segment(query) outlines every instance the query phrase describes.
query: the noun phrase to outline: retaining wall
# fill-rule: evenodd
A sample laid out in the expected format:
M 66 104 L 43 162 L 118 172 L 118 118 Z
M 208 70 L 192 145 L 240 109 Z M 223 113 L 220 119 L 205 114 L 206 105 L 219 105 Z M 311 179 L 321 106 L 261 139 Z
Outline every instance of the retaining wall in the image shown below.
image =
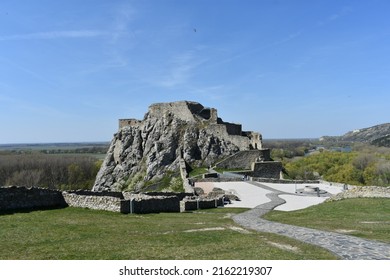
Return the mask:
M 317 184 L 321 182 L 318 180 L 291 180 L 281 179 L 263 178 L 255 177 L 250 179 L 253 181 L 269 183 L 288 184 L 295 184 L 293 183 L 300 184 Z
M 253 177 L 248 178 L 252 181 L 271 183 L 288 184 L 295 184 L 293 183 L 302 184 L 306 184 L 304 183 L 311 184 L 317 184 L 321 182 L 318 180 L 297 180 L 277 179 L 269 178 Z M 199 178 L 193 179 L 194 183 L 199 182 L 234 182 L 243 181 L 242 176 L 241 178 L 237 176 L 238 177 L 229 177 L 209 178 Z M 238 171 L 237 173 L 245 175 L 244 172 L 239 173 Z M 249 171 L 247 175 L 249 176 Z
M 258 177 L 267 178 L 280 179 L 280 174 L 282 170 L 282 164 L 281 162 L 273 161 L 267 161 L 263 162 L 253 162 L 252 165 L 252 177 Z
M 262 152 L 259 150 L 249 150 L 245 151 L 241 151 L 231 156 L 230 156 L 223 160 L 215 164 L 216 167 L 228 169 L 250 169 L 251 167 L 251 163 L 256 161 L 257 158 L 259 158 Z

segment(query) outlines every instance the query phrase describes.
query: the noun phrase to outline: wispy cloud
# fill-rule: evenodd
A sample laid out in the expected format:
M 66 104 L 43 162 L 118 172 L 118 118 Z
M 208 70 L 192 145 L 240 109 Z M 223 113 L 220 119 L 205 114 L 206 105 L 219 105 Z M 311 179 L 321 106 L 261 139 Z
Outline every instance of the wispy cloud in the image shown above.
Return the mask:
M 318 22 L 318 26 L 323 26 L 340 19 L 345 16 L 349 14 L 353 11 L 351 7 L 342 7 L 340 10 L 332 14 L 323 20 Z
M 105 52 L 101 60 L 97 61 L 89 66 L 82 69 L 79 73 L 83 75 L 87 75 L 119 68 L 125 68 L 129 66 L 129 59 L 128 50 L 134 46 L 136 40 L 127 40 L 135 38 L 135 33 L 131 28 L 130 24 L 138 14 L 136 10 L 128 3 L 124 4 L 114 5 L 111 10 L 112 20 L 107 25 L 107 32 L 101 32 L 102 37 L 106 35 L 107 39 L 105 42 Z M 97 36 L 99 36 L 98 32 Z
M 306 55 L 308 56 L 300 57 L 299 58 L 296 62 L 292 64 L 292 67 L 298 70 L 301 69 L 311 62 L 313 59 L 314 58 L 310 55 Z
M 188 51 L 188 52 L 174 56 L 171 61 L 173 62 L 169 65 L 167 69 L 167 73 L 162 75 L 159 80 L 158 84 L 163 87 L 173 87 L 180 84 L 187 82 L 189 78 L 193 75 L 193 71 L 199 66 L 205 62 L 206 62 L 206 59 L 202 59 L 197 56 L 193 51 Z
M 116 7 L 115 6 L 114 15 L 114 20 L 111 27 L 111 43 L 116 43 L 120 38 L 131 35 L 132 35 L 133 37 L 134 33 L 130 28 L 130 24 L 134 19 L 136 17 L 137 13 L 133 6 L 129 5 L 130 4 L 126 4 L 124 5 L 120 5 Z
M 248 49 L 232 54 L 221 59 L 208 64 L 208 67 L 213 67 L 218 66 L 229 63 L 235 60 L 240 59 L 247 56 L 253 55 L 257 53 L 262 52 L 269 49 L 286 44 L 296 39 L 302 35 L 304 31 L 300 30 L 299 31 L 288 34 L 287 35 L 276 40 L 254 48 Z
M 104 31 L 94 30 L 67 30 L 65 31 L 57 31 L 41 32 L 21 34 L 6 35 L 0 36 L 0 41 L 5 41 L 28 40 L 37 39 L 44 40 L 52 39 L 69 38 L 88 38 L 104 36 L 108 35 L 108 33 Z

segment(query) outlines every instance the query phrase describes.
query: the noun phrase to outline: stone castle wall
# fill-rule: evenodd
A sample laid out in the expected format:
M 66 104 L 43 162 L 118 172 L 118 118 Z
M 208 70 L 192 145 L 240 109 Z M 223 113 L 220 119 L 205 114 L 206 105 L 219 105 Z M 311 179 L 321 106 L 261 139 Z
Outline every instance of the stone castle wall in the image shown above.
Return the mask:
M 119 119 L 119 129 L 120 129 L 127 126 L 136 126 L 142 123 L 142 121 L 135 119 Z
M 96 210 L 102 210 L 127 214 L 129 213 L 136 214 L 156 213 L 165 212 L 179 212 L 187 207 L 181 205 L 191 204 L 191 200 L 187 197 L 193 197 L 194 193 L 149 193 L 145 194 L 137 193 L 78 191 L 62 191 L 48 189 L 19 187 L 14 186 L 12 187 L 0 187 L 0 211 L 16 211 L 26 209 L 30 210 L 35 209 L 71 207 L 86 208 Z M 201 209 L 209 208 L 213 208 L 221 205 L 209 202 L 201 202 Z
M 216 167 L 220 168 L 229 169 L 251 169 L 251 163 L 256 161 L 256 159 L 260 157 L 262 151 L 258 150 L 249 150 L 247 151 L 241 151 L 217 163 L 216 162 Z
M 281 162 L 267 161 L 265 162 L 256 162 L 252 163 L 252 175 L 250 176 L 254 177 L 267 178 L 280 179 L 282 168 L 282 164 Z
M 173 114 L 178 118 L 185 121 L 190 122 L 194 122 L 196 121 L 193 114 L 194 111 L 200 111 L 204 108 L 195 103 L 183 101 L 179 102 L 161 103 L 152 104 L 149 108 L 148 113 L 150 117 L 160 118 L 166 114 Z
M 222 119 L 218 118 L 217 120 L 217 124 L 221 125 L 226 127 L 226 130 L 228 134 L 232 135 L 236 135 L 243 136 L 242 133 L 242 125 L 240 124 L 231 123 L 222 121 Z
M 233 135 L 228 133 L 227 126 L 222 124 L 210 124 L 207 129 L 207 131 L 211 134 L 213 134 L 219 138 L 232 142 L 235 145 L 241 150 L 249 150 L 250 148 L 250 138 L 239 135 Z
M 179 165 L 180 173 L 183 183 L 183 187 L 186 193 L 187 192 L 192 192 L 193 194 L 193 188 L 190 183 L 188 176 L 188 174 L 186 164 L 183 158 L 180 158 L 179 161 Z

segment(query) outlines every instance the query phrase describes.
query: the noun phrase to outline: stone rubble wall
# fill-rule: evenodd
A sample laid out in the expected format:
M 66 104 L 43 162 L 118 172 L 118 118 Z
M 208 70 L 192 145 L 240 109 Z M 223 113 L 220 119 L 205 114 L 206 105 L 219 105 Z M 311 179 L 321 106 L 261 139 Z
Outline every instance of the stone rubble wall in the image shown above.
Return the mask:
M 187 198 L 181 201 L 180 204 L 180 210 L 181 212 L 198 210 L 201 209 L 207 209 L 220 207 L 224 205 L 224 203 L 222 197 L 221 197 L 214 199 L 200 198 L 195 197 L 191 198 Z
M 177 196 L 180 201 L 187 197 L 190 197 L 194 195 L 194 193 L 192 192 L 155 192 L 139 193 L 127 192 L 123 192 L 123 198 L 127 200 L 129 200 L 133 198 L 137 195 L 153 197 L 156 196 Z
M 70 191 L 64 191 L 65 193 L 78 195 L 83 196 L 99 196 L 112 197 L 122 199 L 124 199 L 124 196 L 122 192 L 104 191 L 97 192 L 88 190 L 74 190 Z
M 140 214 L 166 212 L 181 212 L 181 201 L 193 197 L 194 193 L 162 193 L 160 192 L 152 193 L 104 192 L 97 192 L 80 190 L 78 191 L 62 191 L 39 188 L 13 187 L 0 187 L 0 211 L 9 211 L 27 209 L 58 208 L 71 206 L 72 207 L 86 208 L 96 210 L 102 210 L 127 214 L 129 213 Z M 223 203 L 217 203 L 213 200 L 205 200 L 200 203 L 200 209 L 213 208 L 223 205 Z
M 345 191 L 340 193 L 328 199 L 327 201 L 336 201 L 348 198 L 390 198 L 390 187 L 365 186 L 355 186 Z
M 188 177 L 188 173 L 187 171 L 186 164 L 183 158 L 180 158 L 179 161 L 179 165 L 180 173 L 183 183 L 183 187 L 186 193 L 187 192 L 192 192 L 193 194 L 193 188 L 191 185 L 190 181 Z
M 102 210 L 114 212 L 122 212 L 122 201 L 124 200 L 117 197 L 108 196 L 94 195 L 85 195 L 73 193 L 63 192 L 62 194 L 68 206 L 73 207 L 86 208 L 96 210 Z
M 161 212 L 180 212 L 180 199 L 176 196 L 157 196 L 139 195 L 135 195 L 134 198 L 130 199 L 128 204 L 129 208 L 127 209 L 128 213 L 135 214 L 160 213 Z
M 0 187 L 0 211 L 7 211 L 27 209 L 51 208 L 55 208 L 66 207 L 67 205 L 60 191 L 48 189 L 34 188 L 21 187 L 13 186 L 8 187 Z

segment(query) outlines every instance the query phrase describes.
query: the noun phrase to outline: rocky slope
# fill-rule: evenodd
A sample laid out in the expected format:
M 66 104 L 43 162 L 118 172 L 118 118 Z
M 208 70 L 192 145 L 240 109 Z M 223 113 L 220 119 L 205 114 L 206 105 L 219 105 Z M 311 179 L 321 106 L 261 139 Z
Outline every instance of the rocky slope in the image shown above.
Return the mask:
M 390 134 L 390 123 L 386 123 L 367 128 L 359 129 L 351 131 L 347 133 L 342 136 L 334 136 L 336 137 L 325 136 L 321 138 L 322 140 L 339 141 L 344 141 L 363 142 L 381 146 L 388 146 L 389 142 Z
M 140 190 L 147 184 L 161 180 L 168 174 L 178 172 L 179 168 L 179 159 L 183 158 L 187 164 L 196 165 L 209 165 L 217 160 L 242 150 L 247 150 L 254 146 L 261 148 L 261 136 L 256 133 L 241 131 L 241 125 L 226 123 L 217 117 L 216 109 L 206 108 L 197 102 L 180 101 L 182 102 L 162 103 L 151 105 L 143 120 L 120 120 L 120 129 L 114 136 L 104 161 L 95 181 L 93 191 L 110 190 Z

